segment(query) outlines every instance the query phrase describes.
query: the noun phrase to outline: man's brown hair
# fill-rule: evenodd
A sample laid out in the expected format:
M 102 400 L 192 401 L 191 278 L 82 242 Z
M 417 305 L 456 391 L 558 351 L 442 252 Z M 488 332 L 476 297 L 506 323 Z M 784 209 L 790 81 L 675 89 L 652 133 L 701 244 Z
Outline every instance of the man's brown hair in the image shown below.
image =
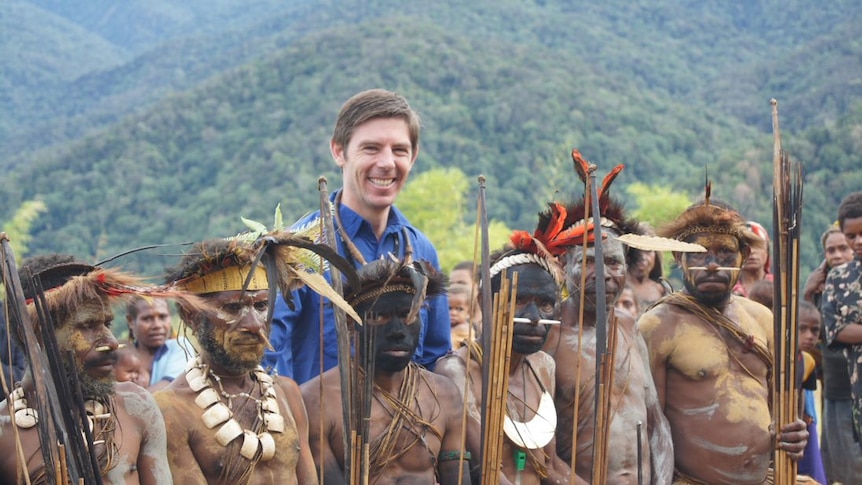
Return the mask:
M 412 109 L 406 99 L 399 94 L 382 89 L 372 89 L 358 93 L 346 101 L 342 107 L 337 119 L 332 136 L 332 142 L 346 150 L 349 143 L 357 127 L 371 119 L 382 118 L 401 118 L 407 123 L 412 150 L 414 154 L 418 151 L 421 126 L 419 115 Z

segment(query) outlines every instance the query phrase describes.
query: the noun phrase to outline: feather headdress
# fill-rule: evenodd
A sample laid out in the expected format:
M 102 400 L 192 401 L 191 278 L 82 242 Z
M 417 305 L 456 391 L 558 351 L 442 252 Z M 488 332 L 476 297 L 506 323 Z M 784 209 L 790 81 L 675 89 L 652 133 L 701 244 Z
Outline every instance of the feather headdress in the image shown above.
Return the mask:
M 701 233 L 710 233 L 727 234 L 737 238 L 741 247 L 764 248 L 767 243 L 747 227 L 745 219 L 730 205 L 718 200 L 710 200 L 711 193 L 710 184 L 707 182 L 704 200 L 693 205 L 688 208 L 674 220 L 664 225 L 658 232 L 660 236 L 683 241 L 691 235 Z
M 416 318 L 422 305 L 427 297 L 436 296 L 445 293 L 445 276 L 439 272 L 429 263 L 425 261 L 400 261 L 394 258 L 384 258 L 363 265 L 358 271 L 359 283 L 362 287 L 358 292 L 348 284 L 344 290 L 351 293 L 350 304 L 356 306 L 366 302 L 375 300 L 384 294 L 397 293 L 405 293 L 413 296 L 411 309 L 405 321 L 412 322 Z
M 245 237 L 209 240 L 196 244 L 184 257 L 179 266 L 168 270 L 166 278 L 168 284 L 199 294 L 233 290 L 270 290 L 270 316 L 275 300 L 275 289 L 278 288 L 289 305 L 292 291 L 304 285 L 330 300 L 359 323 L 359 317 L 349 304 L 330 286 L 323 276 L 314 271 L 321 269 L 320 258 L 324 259 L 337 268 L 354 284 L 358 281 L 356 272 L 351 265 L 328 246 L 316 243 L 303 235 L 281 230 L 276 230 L 256 238 L 252 243 Z
M 206 308 L 205 303 L 195 295 L 173 288 L 148 284 L 141 278 L 119 270 L 94 266 L 76 260 L 71 255 L 49 254 L 27 259 L 19 269 L 23 292 L 27 303 L 28 312 L 33 320 L 37 318 L 36 308 L 33 300 L 43 292 L 46 308 L 56 325 L 60 325 L 85 302 L 96 299 L 107 299 L 110 304 L 126 301 L 137 296 L 172 299 L 183 308 L 198 312 Z

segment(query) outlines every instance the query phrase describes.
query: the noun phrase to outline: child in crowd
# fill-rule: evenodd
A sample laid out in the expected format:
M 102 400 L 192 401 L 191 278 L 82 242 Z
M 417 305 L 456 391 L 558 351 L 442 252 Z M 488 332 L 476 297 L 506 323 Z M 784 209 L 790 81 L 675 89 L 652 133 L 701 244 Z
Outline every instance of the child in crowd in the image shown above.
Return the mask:
M 148 386 L 149 377 L 147 373 L 143 370 L 141 361 L 134 345 L 127 341 L 120 341 L 120 347 L 117 352 L 118 358 L 115 368 L 115 377 L 117 382 L 122 382 L 129 381 L 139 385 L 145 388 Z

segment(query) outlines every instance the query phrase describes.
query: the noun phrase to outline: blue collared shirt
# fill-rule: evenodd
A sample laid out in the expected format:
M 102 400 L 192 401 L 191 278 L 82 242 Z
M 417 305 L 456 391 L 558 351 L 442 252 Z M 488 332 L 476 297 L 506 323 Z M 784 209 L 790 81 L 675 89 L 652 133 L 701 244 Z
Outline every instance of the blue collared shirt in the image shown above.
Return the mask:
M 290 309 L 280 294 L 276 302 L 270 338 L 274 351 L 267 351 L 263 360 L 263 367 L 276 369 L 278 374 L 290 377 L 301 384 L 320 374 L 320 295 L 306 287 L 292 292 L 292 303 L 295 309 Z M 424 234 L 412 226 L 402 213 L 392 206 L 384 233 L 378 241 L 370 224 L 354 211 L 342 204 L 340 208 L 341 221 L 348 236 L 368 262 L 393 254 L 400 259 L 404 258 L 405 244 L 403 240 L 405 228 L 413 249 L 413 259 L 428 261 L 439 271 L 440 267 L 436 249 Z M 431 370 L 438 358 L 446 354 L 450 347 L 450 326 L 447 297 L 443 295 L 428 299 L 420 312 L 422 326 L 419 345 L 413 360 Z M 323 372 L 337 365 L 337 344 L 333 306 L 327 301 L 324 306 L 323 359 Z M 319 210 L 295 222 L 294 229 L 318 223 Z M 336 238 L 339 255 L 346 255 L 340 235 Z M 337 193 L 332 193 L 329 199 L 334 200 Z M 324 276 L 331 282 L 328 270 Z M 361 262 L 353 261 L 354 266 L 359 266 Z

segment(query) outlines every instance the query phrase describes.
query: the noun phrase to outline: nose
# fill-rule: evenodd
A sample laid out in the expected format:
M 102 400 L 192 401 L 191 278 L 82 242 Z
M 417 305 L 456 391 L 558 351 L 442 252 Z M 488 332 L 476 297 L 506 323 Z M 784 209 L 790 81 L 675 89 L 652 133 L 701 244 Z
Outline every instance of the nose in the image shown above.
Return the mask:
M 525 318 L 529 320 L 531 325 L 534 326 L 538 325 L 538 321 L 542 318 L 541 317 L 539 310 L 537 306 L 534 302 L 530 302 L 525 306 L 524 306 L 520 312 L 516 315 L 521 318 Z
M 265 317 L 253 309 L 253 307 L 249 306 L 240 319 L 238 327 L 240 330 L 256 334 L 258 334 L 265 329 Z
M 119 343 L 115 336 L 106 328 L 105 330 L 96 341 L 94 348 L 100 352 L 104 352 L 108 351 L 113 352 L 117 351 L 119 347 Z

